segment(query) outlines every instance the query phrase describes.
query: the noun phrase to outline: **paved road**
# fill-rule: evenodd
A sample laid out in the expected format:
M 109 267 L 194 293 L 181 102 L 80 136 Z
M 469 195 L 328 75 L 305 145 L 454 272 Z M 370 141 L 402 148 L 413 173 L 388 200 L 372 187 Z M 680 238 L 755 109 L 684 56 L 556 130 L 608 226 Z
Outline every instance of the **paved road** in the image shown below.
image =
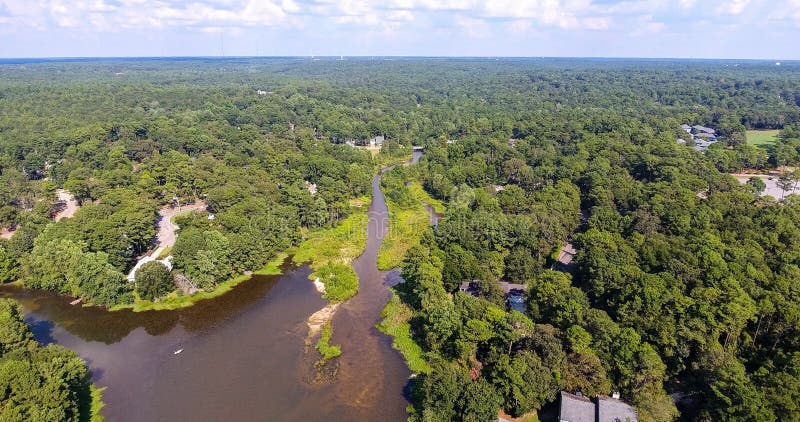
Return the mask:
M 54 216 L 55 221 L 58 221 L 63 218 L 69 218 L 73 217 L 80 207 L 75 197 L 67 191 L 63 189 L 57 189 L 57 196 L 58 200 L 64 201 L 66 205 L 65 209 L 61 211 Z
M 772 196 L 773 198 L 780 199 L 784 196 L 794 193 L 796 194 L 800 194 L 800 185 L 796 189 L 784 192 L 777 186 L 778 176 L 776 175 L 754 174 L 734 174 L 733 176 L 743 184 L 747 182 L 752 177 L 759 177 L 764 181 L 767 187 L 762 194 L 762 196 Z
M 158 224 L 158 233 L 157 237 L 159 246 L 163 248 L 171 247 L 175 244 L 176 236 L 176 232 L 179 227 L 171 220 L 178 215 L 197 210 L 203 210 L 208 206 L 202 201 L 198 201 L 193 204 L 181 207 L 173 208 L 164 208 L 159 211 L 160 218 Z

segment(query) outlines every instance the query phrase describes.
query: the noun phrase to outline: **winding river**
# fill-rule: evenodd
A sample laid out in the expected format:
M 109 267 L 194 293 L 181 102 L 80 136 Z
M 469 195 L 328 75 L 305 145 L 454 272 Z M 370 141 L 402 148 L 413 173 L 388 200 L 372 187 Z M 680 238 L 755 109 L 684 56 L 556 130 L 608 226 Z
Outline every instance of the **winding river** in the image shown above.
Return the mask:
M 396 272 L 379 272 L 376 263 L 378 250 L 388 228 L 388 212 L 380 186 L 381 173 L 372 180 L 373 199 L 368 211 L 369 219 L 367 245 L 364 253 L 352 263 L 360 279 L 360 293 L 340 307 L 333 320 L 334 333 L 332 343 L 342 345 L 337 377 L 332 382 L 310 383 L 309 370 L 313 356 L 304 352 L 308 317 L 326 304 L 307 277 L 310 272 L 307 266 L 294 267 L 287 263 L 281 276 L 255 276 L 226 294 L 181 310 L 134 313 L 129 311 L 107 312 L 100 308 L 69 305 L 69 299 L 49 292 L 28 290 L 13 286 L 0 286 L 0 296 L 14 298 L 20 302 L 37 339 L 44 343 L 58 343 L 75 351 L 89 363 L 96 385 L 105 387 L 103 415 L 110 421 L 245 421 L 249 420 L 360 421 L 366 420 L 405 421 L 407 401 L 402 394 L 410 373 L 398 352 L 391 348 L 391 339 L 373 328 L 389 296 L 388 285 L 400 280 Z M 423 153 L 415 150 L 412 162 L 416 162 Z

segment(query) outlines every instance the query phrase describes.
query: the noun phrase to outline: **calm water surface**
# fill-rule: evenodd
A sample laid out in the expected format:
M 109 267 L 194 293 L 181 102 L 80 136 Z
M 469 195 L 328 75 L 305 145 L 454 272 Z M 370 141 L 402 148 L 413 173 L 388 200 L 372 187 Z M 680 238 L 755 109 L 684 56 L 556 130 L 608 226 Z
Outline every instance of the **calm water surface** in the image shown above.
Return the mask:
M 105 387 L 103 413 L 109 421 L 364 421 L 369 420 L 400 421 L 406 418 L 403 390 L 410 374 L 398 352 L 391 348 L 391 340 L 373 328 L 389 295 L 388 285 L 399 280 L 396 272 L 388 274 L 377 270 L 376 259 L 380 244 L 387 231 L 388 214 L 383 196 L 379 188 L 380 176 L 373 178 L 373 202 L 368 211 L 369 219 L 367 249 L 353 264 L 361 282 L 359 294 L 341 306 L 333 321 L 334 333 L 332 342 L 342 346 L 338 375 L 334 381 L 321 384 L 308 383 L 313 354 L 305 354 L 306 319 L 326 304 L 308 280 L 309 268 L 285 265 L 283 276 L 256 276 L 221 297 L 203 301 L 190 308 L 174 311 L 128 312 L 106 312 L 100 308 L 69 305 L 69 299 L 47 292 L 27 290 L 12 286 L 0 286 L 0 296 L 14 298 L 21 303 L 37 339 L 45 343 L 58 343 L 75 351 L 90 364 L 96 384 Z M 413 161 L 417 162 L 422 152 L 415 152 Z

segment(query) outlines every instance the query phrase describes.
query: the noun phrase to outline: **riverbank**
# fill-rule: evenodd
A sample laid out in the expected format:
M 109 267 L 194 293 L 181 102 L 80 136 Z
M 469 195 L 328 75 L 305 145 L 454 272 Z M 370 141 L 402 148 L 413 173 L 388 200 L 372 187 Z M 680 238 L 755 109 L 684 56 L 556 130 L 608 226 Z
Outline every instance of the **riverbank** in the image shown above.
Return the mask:
M 352 214 L 335 227 L 311 232 L 306 240 L 295 249 L 292 261 L 296 264 L 308 263 L 313 272 L 309 277 L 310 280 L 320 280 L 325 286 L 323 297 L 333 303 L 346 300 L 358 293 L 358 277 L 351 265 L 352 261 L 363 253 L 366 246 L 368 217 L 367 208 L 363 203 L 368 203 L 370 198 L 359 198 L 359 206 L 352 206 Z
M 156 301 L 149 301 L 136 298 L 135 303 L 119 305 L 109 308 L 109 311 L 130 310 L 134 312 L 141 312 L 155 310 L 161 311 L 181 309 L 192 306 L 198 302 L 204 300 L 212 299 L 227 293 L 239 284 L 248 280 L 254 275 L 278 275 L 282 274 L 281 268 L 286 261 L 289 255 L 286 251 L 279 254 L 267 263 L 265 267 L 250 274 L 242 274 L 219 284 L 212 291 L 203 291 L 190 295 L 184 295 L 177 291 L 172 293 L 167 296 Z
M 98 388 L 95 384 L 91 384 L 90 389 L 90 395 L 91 399 L 88 422 L 103 422 L 104 418 L 101 413 L 102 409 L 105 405 L 102 400 L 102 395 L 106 388 L 107 387 L 102 387 Z
M 381 313 L 382 320 L 375 327 L 383 333 L 392 338 L 392 347 L 399 351 L 403 357 L 409 369 L 413 372 L 426 374 L 430 372 L 431 368 L 425 358 L 423 349 L 412 339 L 410 320 L 413 316 L 413 311 L 405 304 L 400 299 L 394 291 L 390 299 Z
M 430 215 L 424 205 L 432 207 L 437 214 L 445 213 L 445 205 L 440 201 L 430 196 L 416 180 L 402 186 L 413 199 L 414 205 L 410 207 L 404 207 L 387 198 L 387 203 L 389 211 L 389 230 L 380 248 L 378 255 L 378 268 L 384 271 L 399 267 L 409 249 L 419 243 L 422 234 L 430 225 Z

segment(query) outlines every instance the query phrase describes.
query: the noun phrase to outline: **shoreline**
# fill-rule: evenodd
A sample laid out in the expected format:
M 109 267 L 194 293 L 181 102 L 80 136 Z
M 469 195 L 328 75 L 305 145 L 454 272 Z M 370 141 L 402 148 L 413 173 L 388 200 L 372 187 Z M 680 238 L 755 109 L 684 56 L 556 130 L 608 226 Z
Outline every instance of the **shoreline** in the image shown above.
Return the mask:
M 249 274 L 241 274 L 234 277 L 219 284 L 212 291 L 201 291 L 191 295 L 177 295 L 175 291 L 162 300 L 156 301 L 152 301 L 138 300 L 131 304 L 117 305 L 106 309 L 110 312 L 122 310 L 130 310 L 134 312 L 178 310 L 192 306 L 200 301 L 216 298 L 230 291 L 238 285 L 251 279 L 255 275 L 279 275 L 283 274 L 282 268 L 289 260 L 290 253 L 286 251 L 278 254 L 262 268 Z

